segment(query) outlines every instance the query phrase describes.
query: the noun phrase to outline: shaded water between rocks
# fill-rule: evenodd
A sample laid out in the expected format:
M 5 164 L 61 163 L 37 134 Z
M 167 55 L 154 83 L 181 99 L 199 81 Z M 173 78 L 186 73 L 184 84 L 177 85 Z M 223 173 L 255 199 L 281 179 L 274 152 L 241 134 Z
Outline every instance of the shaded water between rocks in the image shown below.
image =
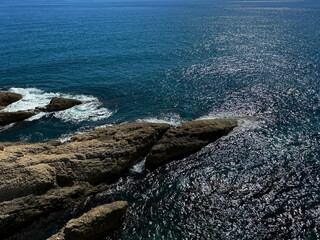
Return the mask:
M 88 201 L 88 207 L 120 199 L 128 200 L 130 204 L 128 216 L 122 228 L 107 239 L 320 239 L 320 162 L 319 157 L 320 126 L 320 2 L 311 0 L 291 1 L 105 1 L 90 2 L 84 1 L 6 1 L 0 1 L 0 89 L 24 94 L 24 99 L 8 109 L 12 111 L 46 104 L 52 96 L 64 96 L 93 101 L 89 104 L 55 114 L 42 115 L 2 130 L 0 134 L 0 141 L 44 141 L 52 139 L 66 139 L 74 133 L 86 131 L 98 126 L 133 121 L 169 122 L 174 125 L 199 118 L 237 118 L 240 126 L 229 135 L 208 146 L 195 155 L 169 164 L 153 172 L 136 173 L 144 166 L 139 165 L 107 190 Z M 67 218 L 39 230 L 34 238 L 43 239 L 62 225 Z

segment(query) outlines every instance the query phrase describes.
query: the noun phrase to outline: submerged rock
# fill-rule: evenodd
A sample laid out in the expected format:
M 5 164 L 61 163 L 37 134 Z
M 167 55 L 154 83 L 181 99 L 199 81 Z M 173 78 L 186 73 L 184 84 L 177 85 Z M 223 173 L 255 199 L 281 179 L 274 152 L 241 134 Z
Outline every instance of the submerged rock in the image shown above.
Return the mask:
M 0 92 L 0 110 L 13 103 L 18 101 L 22 99 L 23 96 L 19 94 L 8 92 Z
M 44 110 L 49 112 L 60 111 L 68 109 L 74 107 L 74 106 L 82 104 L 83 102 L 79 100 L 74 99 L 58 98 L 53 98 L 48 105 L 43 108 Z M 41 110 L 43 109 L 38 109 Z
M 102 236 L 111 232 L 121 225 L 124 219 L 125 214 L 128 206 L 128 202 L 124 201 L 119 201 L 108 204 L 103 205 L 92 209 L 78 218 L 70 220 L 63 229 L 62 229 L 56 234 L 49 238 L 48 240 L 85 240 L 89 239 L 92 240 L 101 238 Z
M 179 159 L 187 156 L 198 151 L 203 147 L 223 136 L 229 133 L 236 126 L 236 122 L 225 120 L 200 120 L 186 123 L 178 127 L 169 129 L 155 146 L 151 150 L 146 159 L 146 167 L 153 168 L 164 164 L 175 159 Z
M 0 112 L 0 126 L 4 126 L 9 124 L 17 122 L 22 121 L 31 117 L 35 115 L 35 113 L 34 112 L 24 111 L 20 111 L 16 112 Z

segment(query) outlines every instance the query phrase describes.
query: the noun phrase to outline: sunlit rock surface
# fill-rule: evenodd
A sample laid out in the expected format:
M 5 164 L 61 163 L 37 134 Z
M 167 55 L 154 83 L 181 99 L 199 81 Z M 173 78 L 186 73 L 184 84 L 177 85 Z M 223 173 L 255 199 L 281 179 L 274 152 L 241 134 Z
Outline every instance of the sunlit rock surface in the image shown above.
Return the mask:
M 118 201 L 108 204 L 102 205 L 92 209 L 78 218 L 70 220 L 63 229 L 62 229 L 56 234 L 49 238 L 48 240 L 85 240 L 89 239 L 92 240 L 101 238 L 103 235 L 107 234 L 118 227 L 122 223 L 128 206 L 128 202 L 124 201 Z
M 182 158 L 196 152 L 205 146 L 223 136 L 229 133 L 236 125 L 235 121 L 221 120 L 200 120 L 186 123 L 176 128 L 172 128 L 168 130 L 160 140 L 151 150 L 147 157 L 146 162 L 147 166 L 151 168 L 158 166 L 173 160 Z
M 235 122 L 222 120 L 210 120 L 206 121 L 196 121 L 188 123 L 176 128 L 171 128 L 169 124 L 153 123 L 127 123 L 116 126 L 97 129 L 90 132 L 72 137 L 72 141 L 64 144 L 60 142 L 34 143 L 0 143 L 0 238 L 7 237 L 36 220 L 59 210 L 76 209 L 83 203 L 88 196 L 101 192 L 110 184 L 125 174 L 135 161 L 146 156 L 156 156 L 164 161 L 161 164 L 196 152 L 202 147 L 231 131 L 235 126 Z M 118 224 L 120 218 L 117 214 L 114 220 L 117 224 L 102 225 L 100 220 L 91 220 L 98 225 L 87 228 L 78 227 L 84 231 L 79 233 L 67 224 L 63 232 L 67 239 L 81 239 L 79 235 L 92 236 L 90 228 L 96 228 L 95 232 L 107 232 Z M 155 149 L 159 149 L 159 145 L 165 145 L 163 152 L 156 152 Z M 88 214 L 83 216 L 92 216 Z

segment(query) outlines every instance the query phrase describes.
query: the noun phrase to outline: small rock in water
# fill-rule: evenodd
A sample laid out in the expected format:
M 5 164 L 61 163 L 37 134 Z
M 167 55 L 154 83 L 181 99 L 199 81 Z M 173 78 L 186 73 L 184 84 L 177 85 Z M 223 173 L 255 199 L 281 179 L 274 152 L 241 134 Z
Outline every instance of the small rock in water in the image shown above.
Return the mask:
M 60 111 L 68 109 L 74 107 L 74 106 L 82 104 L 83 102 L 79 100 L 73 99 L 57 98 L 53 98 L 50 103 L 46 106 L 45 105 L 44 109 L 49 112 Z M 40 110 L 42 110 L 41 108 Z
M 0 112 L 0 126 L 4 126 L 9 124 L 17 122 L 22 121 L 35 115 L 35 113 L 34 112 L 24 111 L 19 111 L 17 112 Z
M 0 92 L 0 110 L 4 109 L 7 106 L 22 99 L 22 95 L 14 93 L 8 92 Z
M 103 205 L 92 209 L 78 218 L 70 220 L 63 229 L 62 229 L 56 234 L 49 238 L 48 240 L 55 240 L 59 239 L 70 240 L 85 240 L 89 239 L 92 240 L 100 238 L 104 235 L 111 232 L 121 225 L 123 221 L 128 205 L 128 202 L 124 201 L 119 201 L 108 204 Z

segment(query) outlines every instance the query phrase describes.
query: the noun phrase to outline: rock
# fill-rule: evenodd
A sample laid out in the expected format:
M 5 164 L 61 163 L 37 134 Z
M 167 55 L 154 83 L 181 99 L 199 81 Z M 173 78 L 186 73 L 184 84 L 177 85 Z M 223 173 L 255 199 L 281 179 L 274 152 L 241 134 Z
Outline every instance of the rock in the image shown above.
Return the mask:
M 13 233 L 9 231 L 17 231 L 17 226 L 24 226 L 31 223 L 34 219 L 56 210 L 53 206 L 61 204 L 67 207 L 70 200 L 70 191 L 62 190 L 82 185 L 82 194 L 78 193 L 78 198 L 83 197 L 94 188 L 100 184 L 107 184 L 116 180 L 139 158 L 146 156 L 152 147 L 163 135 L 169 129 L 169 125 L 165 124 L 139 123 L 128 123 L 120 125 L 97 130 L 73 137 L 73 141 L 66 144 L 58 144 L 58 142 L 19 144 L 2 143 L 0 153 L 0 203 L 0 239 Z M 59 195 L 59 199 L 55 198 L 52 193 L 55 189 Z
M 4 165 L 0 163 L 0 201 L 4 201 L 13 199 L 19 197 L 25 196 L 31 194 L 39 194 L 44 193 L 55 186 L 56 177 L 56 173 L 55 168 L 50 166 L 47 164 L 38 164 L 21 168 L 13 168 L 8 164 Z
M 60 111 L 68 109 L 74 107 L 74 106 L 82 104 L 84 102 L 77 100 L 73 99 L 57 98 L 53 98 L 48 105 L 44 107 L 45 110 L 49 112 Z M 39 110 L 41 110 L 40 108 Z
M 128 202 L 124 201 L 118 201 L 108 204 L 103 205 L 92 209 L 78 218 L 70 220 L 63 229 L 56 234 L 49 238 L 48 240 L 85 240 L 89 239 L 91 240 L 98 239 L 111 232 L 121 225 L 123 221 L 128 205 Z
M 73 142 L 59 145 L 54 142 L 45 143 L 13 145 L 7 144 L 2 145 L 2 151 L 0 151 L 0 201 L 9 200 L 18 197 L 30 194 L 41 194 L 49 189 L 57 186 L 61 187 L 68 186 L 81 182 L 87 182 L 93 185 L 101 183 L 110 183 L 116 179 L 139 158 L 147 155 L 151 148 L 161 137 L 170 126 L 166 124 L 132 123 L 122 124 L 122 125 L 95 130 L 89 133 L 73 137 Z
M 194 153 L 198 151 L 203 147 L 223 136 L 229 133 L 236 125 L 236 123 L 232 121 L 222 120 L 201 120 L 189 122 L 175 128 L 168 130 L 160 140 L 151 150 L 146 159 L 146 166 L 149 168 L 153 168 L 159 166 L 175 159 L 180 159 Z
M 26 226 L 36 220 L 53 212 L 60 210 L 71 208 L 76 208 L 79 204 L 79 198 L 85 196 L 86 190 L 90 187 L 89 184 L 82 183 L 75 186 L 56 189 L 52 189 L 45 194 L 37 196 L 33 195 L 29 195 L 9 201 L 0 202 L 0 239 L 4 239 L 11 233 L 15 232 L 19 229 Z M 23 237 L 19 237 L 19 239 L 23 239 Z
M 34 112 L 24 111 L 19 111 L 17 112 L 0 112 L 0 126 L 4 126 L 9 124 L 17 122 L 22 121 L 35 115 L 35 113 Z
M 0 110 L 13 103 L 22 99 L 22 95 L 14 93 L 8 92 L 0 92 Z
M 202 147 L 231 131 L 235 127 L 235 123 L 223 120 L 192 121 L 176 128 L 170 128 L 169 124 L 146 123 L 128 123 L 94 130 L 90 132 L 72 137 L 72 141 L 64 144 L 55 141 L 44 143 L 0 143 L 0 239 L 8 237 L 39 218 L 44 217 L 58 210 L 62 210 L 66 212 L 75 210 L 89 196 L 103 191 L 108 185 L 122 176 L 137 159 L 147 156 L 147 164 L 152 167 L 186 156 L 197 151 Z M 111 215 L 119 210 L 108 211 L 108 206 L 93 210 L 76 220 L 69 222 L 60 234 L 69 239 L 91 239 L 95 236 L 110 231 L 120 224 L 120 215 Z M 110 215 L 114 221 L 105 221 Z M 124 211 L 120 210 L 122 216 Z

